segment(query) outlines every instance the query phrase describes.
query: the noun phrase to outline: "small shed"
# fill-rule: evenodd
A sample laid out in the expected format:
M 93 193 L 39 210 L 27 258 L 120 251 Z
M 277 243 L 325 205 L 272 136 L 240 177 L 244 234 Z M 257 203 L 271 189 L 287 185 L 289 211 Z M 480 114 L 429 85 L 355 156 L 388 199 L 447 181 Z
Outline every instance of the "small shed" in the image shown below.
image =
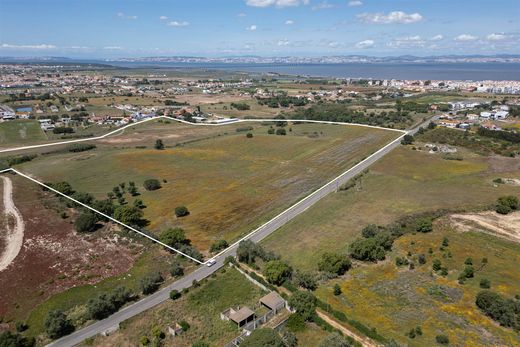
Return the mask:
M 241 327 L 251 321 L 254 320 L 255 313 L 249 308 L 245 306 L 237 310 L 231 310 L 229 313 L 229 319 L 236 323 L 239 327 Z
M 273 291 L 271 291 L 271 292 L 260 299 L 260 303 L 269 309 L 277 313 L 278 311 L 286 306 L 286 302 L 285 301 L 280 295 Z

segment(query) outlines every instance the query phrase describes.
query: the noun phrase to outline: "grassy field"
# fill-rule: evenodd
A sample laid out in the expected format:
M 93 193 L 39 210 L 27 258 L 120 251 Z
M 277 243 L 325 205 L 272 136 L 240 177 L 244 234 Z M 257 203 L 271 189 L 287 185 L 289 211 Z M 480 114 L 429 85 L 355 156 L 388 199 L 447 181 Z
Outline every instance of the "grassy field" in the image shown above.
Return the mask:
M 49 140 L 45 133 L 40 127 L 38 121 L 34 120 L 17 120 L 15 121 L 8 121 L 0 123 L 0 146 L 13 145 L 19 145 L 30 144 L 47 140 Z
M 107 337 L 98 337 L 83 345 L 108 346 L 138 346 L 141 337 L 146 336 L 153 341 L 151 333 L 152 327 L 158 327 L 166 336 L 162 341 L 164 346 L 189 346 L 196 341 L 201 340 L 213 346 L 221 346 L 238 336 L 240 332 L 232 322 L 228 322 L 220 320 L 220 313 L 226 309 L 238 305 L 253 307 L 264 294 L 235 269 L 227 268 L 216 273 L 216 277 L 211 277 L 198 288 L 192 289 L 175 301 L 170 300 L 127 321 L 123 322 L 121 329 L 117 332 Z M 173 337 L 168 333 L 168 327 L 182 320 L 187 321 L 190 326 L 189 330 L 180 335 Z
M 376 328 L 379 333 L 400 343 L 415 346 L 435 345 L 435 336 L 442 334 L 449 336 L 450 345 L 457 346 L 511 346 L 520 344 L 520 336 L 511 329 L 499 327 L 495 322 L 483 315 L 475 305 L 476 294 L 480 291 L 479 283 L 482 278 L 491 280 L 491 289 L 512 298 L 520 292 L 520 274 L 517 270 L 517 265 L 520 260 L 520 245 L 509 242 L 489 235 L 471 232 L 461 233 L 453 230 L 447 225 L 440 223 L 428 234 L 407 235 L 397 240 L 392 253 L 385 262 L 374 265 L 359 266 L 349 272 L 346 278 L 332 281 L 318 289 L 317 296 L 348 316 L 365 324 Z M 426 254 L 427 263 L 419 266 L 410 271 L 407 266 L 399 268 L 395 265 L 395 256 L 405 257 L 409 251 L 414 258 L 419 254 Z M 457 284 L 457 277 L 464 268 L 464 263 L 467 257 L 472 257 L 476 271 L 474 279 L 468 279 L 464 285 Z M 450 270 L 447 278 L 432 274 L 431 268 L 433 259 L 438 259 Z M 424 335 L 411 339 L 404 335 L 416 326 L 420 326 Z M 343 293 L 338 296 L 333 295 L 333 287 L 334 283 L 339 283 Z M 443 252 L 439 249 L 445 236 L 449 239 L 449 245 Z M 488 258 L 488 263 L 482 267 L 481 258 Z M 429 254 L 430 247 L 434 253 Z
M 103 142 L 96 150 L 82 153 L 58 153 L 45 155 L 17 167 L 46 182 L 69 181 L 76 190 L 89 192 L 100 198 L 105 198 L 107 193 L 120 182 L 134 181 L 139 186 L 140 196 L 146 206 L 144 217 L 150 221 L 149 230 L 156 231 L 175 226 L 182 226 L 198 248 L 205 249 L 216 240 L 223 238 L 231 241 L 283 208 L 317 188 L 333 177 L 396 137 L 396 133 L 353 126 L 333 126 L 314 124 L 292 125 L 287 136 L 267 135 L 268 126 L 254 125 L 253 138 L 246 138 L 245 132 L 235 132 L 236 127 L 249 126 L 242 124 L 220 128 L 192 127 L 189 135 L 182 135 L 182 130 L 190 126 L 163 124 L 148 125 L 164 127 L 161 133 L 136 128 L 136 134 L 130 129 L 123 135 Z M 143 180 L 153 177 L 162 181 L 162 188 L 151 192 L 145 191 L 142 187 Z M 180 205 L 187 205 L 191 215 L 183 218 L 174 218 L 173 209 Z M 156 138 L 162 138 L 167 148 L 162 151 L 151 148 Z M 181 146 L 174 145 L 188 141 L 193 141 Z M 135 146 L 147 143 L 145 148 Z
M 326 251 L 346 251 L 349 242 L 358 236 L 364 226 L 371 223 L 382 225 L 390 223 L 405 215 L 441 209 L 466 209 L 483 208 L 494 203 L 497 197 L 513 193 L 520 194 L 520 187 L 509 185 L 494 185 L 492 181 L 498 177 L 518 177 L 518 161 L 513 158 L 479 156 L 466 151 L 461 151 L 462 161 L 443 159 L 441 155 L 412 150 L 410 147 L 400 147 L 375 164 L 354 188 L 330 195 L 270 236 L 263 244 L 280 254 L 298 268 L 310 270 L 314 270 L 321 254 Z

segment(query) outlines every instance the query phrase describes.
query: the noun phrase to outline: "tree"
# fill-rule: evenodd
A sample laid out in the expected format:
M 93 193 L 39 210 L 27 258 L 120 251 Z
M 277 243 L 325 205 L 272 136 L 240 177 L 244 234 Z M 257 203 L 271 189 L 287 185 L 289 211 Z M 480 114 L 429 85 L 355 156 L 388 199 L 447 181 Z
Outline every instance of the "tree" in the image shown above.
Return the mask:
M 280 128 L 276 129 L 276 135 L 286 135 L 286 130 L 283 128 Z
M 318 347 L 351 347 L 352 345 L 347 339 L 335 332 L 331 333 L 322 339 L 319 344 Z
M 432 263 L 432 270 L 436 272 L 440 270 L 441 270 L 441 261 L 438 259 L 434 259 Z
M 74 327 L 71 322 L 63 312 L 58 310 L 53 311 L 49 312 L 44 324 L 47 335 L 52 339 L 56 339 L 66 335 L 74 331 Z
M 334 286 L 334 295 L 337 296 L 341 295 L 342 293 L 342 291 L 340 285 L 336 283 Z
M 357 238 L 350 246 L 350 253 L 353 258 L 358 260 L 373 261 L 385 260 L 385 250 L 378 242 L 375 238 Z
M 249 336 L 245 338 L 240 345 L 242 347 L 285 347 L 284 342 L 277 332 L 272 329 L 266 328 L 261 328 L 253 331 Z
M 72 195 L 75 191 L 72 189 L 71 185 L 67 182 L 59 182 L 55 183 L 48 183 L 46 184 L 58 191 L 68 196 Z
M 79 232 L 91 232 L 95 230 L 98 219 L 93 213 L 89 211 L 85 211 L 80 214 L 76 219 L 75 224 L 74 222 L 75 229 Z
M 20 334 L 9 331 L 5 331 L 0 334 L 0 346 L 5 347 L 33 347 L 35 344 L 35 338 L 27 338 Z
M 171 247 L 177 248 L 182 244 L 189 244 L 189 240 L 186 238 L 184 230 L 181 228 L 171 228 L 162 232 L 159 237 L 159 240 L 164 243 Z
M 253 138 L 253 134 L 249 132 L 249 133 L 246 134 L 246 138 Z
M 212 245 L 210 248 L 210 252 L 214 253 L 224 249 L 228 247 L 228 242 L 225 240 L 221 239 L 212 244 Z
M 188 215 L 189 213 L 187 207 L 183 206 L 179 206 L 175 208 L 175 213 L 176 217 L 183 217 Z
M 327 252 L 322 255 L 321 259 L 318 263 L 318 269 L 321 271 L 337 275 L 342 275 L 351 268 L 351 263 L 349 259 L 345 256 L 339 254 Z
M 427 218 L 422 218 L 418 220 L 416 226 L 416 231 L 424 233 L 431 232 L 433 229 L 432 223 L 431 219 Z
M 161 184 L 160 184 L 159 180 L 155 179 L 148 179 L 146 180 L 145 180 L 143 185 L 146 190 L 151 191 L 156 190 L 161 188 Z
M 138 225 L 142 223 L 143 214 L 142 210 L 136 207 L 130 206 L 118 206 L 114 212 L 114 218 L 118 220 L 123 223 L 131 225 Z
M 305 321 L 311 320 L 315 312 L 317 301 L 316 297 L 310 292 L 306 291 L 297 291 L 289 298 L 288 303 L 290 307 L 296 311 L 296 314 L 300 315 Z
M 106 294 L 101 294 L 94 298 L 89 299 L 87 303 L 87 309 L 88 317 L 91 319 L 99 320 L 107 317 L 111 314 L 116 311 L 115 305 L 113 303 Z
M 164 145 L 161 139 L 157 139 L 154 145 L 154 148 L 158 150 L 160 150 L 164 149 Z
M 423 254 L 419 254 L 418 256 L 418 260 L 419 264 L 423 265 L 424 264 L 426 263 L 426 256 Z
M 284 262 L 280 260 L 271 260 L 265 265 L 263 273 L 268 282 L 276 285 L 280 285 L 291 277 L 292 273 L 292 269 L 289 265 Z
M 379 230 L 378 226 L 374 224 L 370 224 L 368 225 L 362 229 L 362 236 L 366 238 L 370 238 L 376 236 Z
M 496 208 L 496 212 L 502 214 L 507 214 L 514 210 L 517 210 L 519 206 L 519 202 L 517 197 L 513 196 L 509 195 L 511 196 L 505 196 L 498 198 Z
M 449 245 L 449 239 L 446 237 L 444 237 L 442 242 L 442 246 L 444 247 L 448 247 Z

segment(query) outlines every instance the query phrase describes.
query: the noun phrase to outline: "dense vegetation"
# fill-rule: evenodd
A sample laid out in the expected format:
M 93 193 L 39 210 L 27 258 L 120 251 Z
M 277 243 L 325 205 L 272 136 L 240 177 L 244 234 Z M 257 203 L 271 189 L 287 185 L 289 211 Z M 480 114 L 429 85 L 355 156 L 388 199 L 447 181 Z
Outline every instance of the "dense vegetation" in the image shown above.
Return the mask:
M 520 330 L 520 301 L 518 300 L 504 298 L 500 294 L 486 290 L 478 293 L 476 300 L 477 307 L 485 314 L 503 326 L 512 328 L 516 330 Z

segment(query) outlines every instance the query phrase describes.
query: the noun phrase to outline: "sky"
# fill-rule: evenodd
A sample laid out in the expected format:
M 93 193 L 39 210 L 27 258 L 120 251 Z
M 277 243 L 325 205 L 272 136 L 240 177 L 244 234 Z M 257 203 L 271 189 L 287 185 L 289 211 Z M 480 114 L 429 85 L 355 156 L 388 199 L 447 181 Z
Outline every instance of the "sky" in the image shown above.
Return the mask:
M 251 55 L 274 56 L 368 55 L 373 56 L 471 54 L 520 54 L 520 0 L 0 0 L 0 56 L 60 56 L 80 58 L 105 58 L 159 56 L 200 56 L 217 57 Z

